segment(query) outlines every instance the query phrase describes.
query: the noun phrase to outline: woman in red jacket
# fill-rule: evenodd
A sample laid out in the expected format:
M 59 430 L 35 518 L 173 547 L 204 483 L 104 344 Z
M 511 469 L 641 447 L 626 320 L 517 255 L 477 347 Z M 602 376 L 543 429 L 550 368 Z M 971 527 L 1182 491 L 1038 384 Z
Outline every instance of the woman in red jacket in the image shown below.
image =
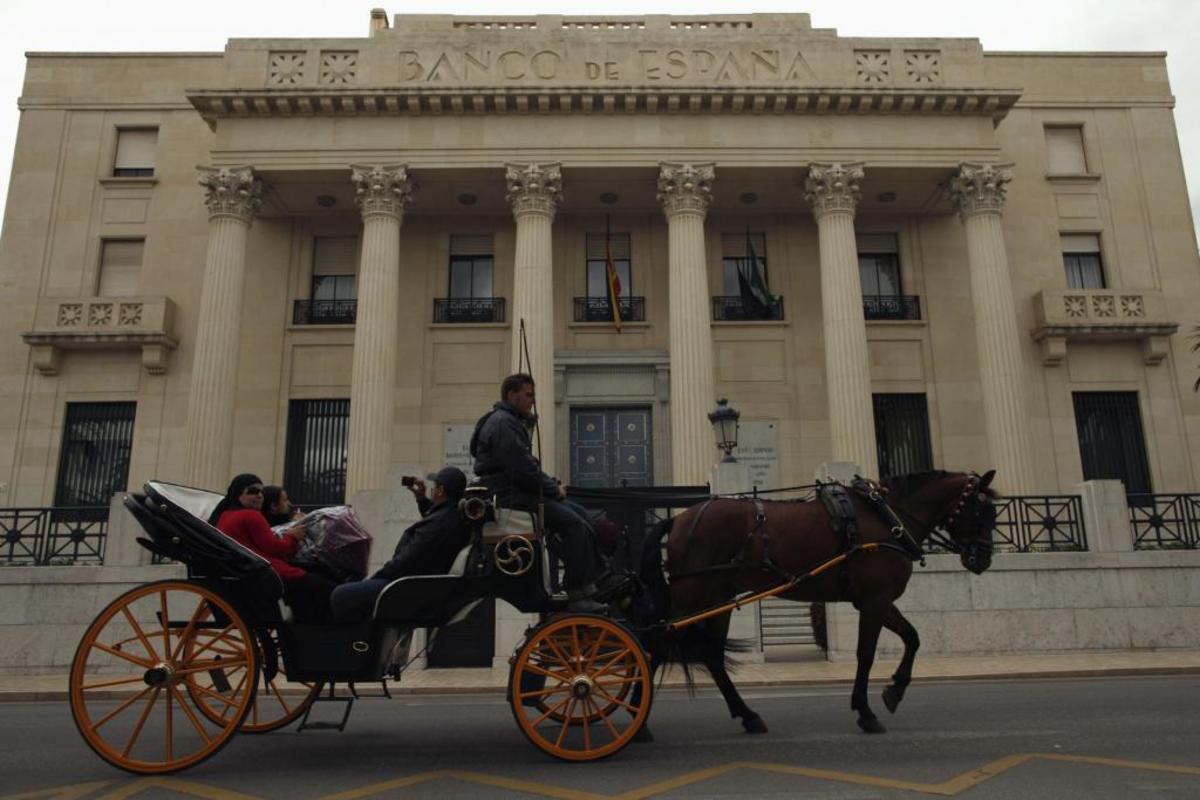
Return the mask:
M 299 550 L 303 527 L 276 537 L 261 510 L 263 503 L 263 483 L 257 475 L 241 473 L 232 480 L 224 497 L 209 516 L 209 522 L 231 538 L 265 558 L 283 581 L 285 600 L 292 609 L 298 622 L 316 623 L 325 621 L 328 614 L 329 598 L 336 584 L 325 576 L 308 571 L 288 561 Z

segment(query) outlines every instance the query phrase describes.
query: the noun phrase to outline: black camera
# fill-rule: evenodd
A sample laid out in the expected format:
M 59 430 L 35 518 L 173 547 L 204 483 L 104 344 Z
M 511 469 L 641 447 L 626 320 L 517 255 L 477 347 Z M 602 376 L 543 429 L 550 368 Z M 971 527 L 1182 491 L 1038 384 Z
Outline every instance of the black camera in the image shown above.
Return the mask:
M 401 479 L 401 483 L 403 487 L 408 487 L 410 488 L 414 486 L 417 478 L 413 476 L 403 476 Z

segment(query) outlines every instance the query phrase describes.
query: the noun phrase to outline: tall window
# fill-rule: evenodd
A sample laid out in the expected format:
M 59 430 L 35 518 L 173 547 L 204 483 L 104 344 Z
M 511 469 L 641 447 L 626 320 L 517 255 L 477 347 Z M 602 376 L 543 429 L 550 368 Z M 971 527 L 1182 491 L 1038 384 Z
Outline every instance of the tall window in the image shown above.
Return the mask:
M 1061 238 L 1064 264 L 1068 287 L 1072 289 L 1102 289 L 1106 287 L 1100 252 L 1099 236 L 1092 234 L 1063 234 Z
M 873 394 L 874 421 L 880 477 L 884 478 L 932 470 L 932 457 L 926 395 L 919 393 Z
M 289 402 L 284 472 L 284 484 L 294 501 L 301 504 L 337 505 L 345 502 L 346 462 L 350 401 L 346 399 L 321 399 L 317 400 L 293 400 Z
M 856 239 L 861 282 L 864 297 L 897 297 L 902 294 L 897 239 L 894 234 L 857 234 Z
M 127 489 L 136 402 L 85 402 L 67 404 L 54 499 L 55 507 L 104 506 L 94 513 L 100 518 L 106 517 L 112 495 Z
M 139 291 L 144 248 L 144 240 L 103 240 L 101 244 L 101 257 L 97 293 L 101 297 L 120 297 L 137 295 Z
M 154 175 L 158 131 L 154 128 L 140 128 L 136 129 L 119 129 L 117 133 L 117 144 L 112 175 L 116 177 L 149 177 Z
M 356 299 L 357 283 L 357 237 L 315 237 L 314 244 L 312 287 L 311 297 L 313 301 L 352 301 Z
M 763 286 L 769 286 L 767 267 L 767 251 L 764 233 L 743 233 L 723 233 L 722 245 L 723 295 L 736 296 L 742 294 L 742 280 L 738 278 L 740 269 L 744 280 L 751 282 L 754 276 L 749 270 L 754 269 L 762 280 Z M 753 264 L 749 263 L 752 256 Z
M 1045 130 L 1048 164 L 1048 174 L 1053 175 L 1082 175 L 1088 173 L 1081 126 L 1047 126 Z
M 1135 494 L 1152 492 L 1150 475 L 1139 406 L 1137 392 L 1075 392 L 1073 396 L 1075 413 L 1084 479 L 1118 479 L 1124 483 L 1127 493 Z
M 606 236 L 601 232 L 586 235 L 586 296 L 593 299 L 608 297 L 608 288 L 606 258 Z M 609 238 L 614 266 L 621 284 L 621 293 L 623 297 L 633 296 L 633 286 L 631 278 L 631 241 L 629 233 L 612 233 Z
M 492 234 L 470 235 L 455 234 L 450 238 L 449 290 L 448 297 L 454 299 L 484 299 L 494 297 L 494 269 L 493 238 Z

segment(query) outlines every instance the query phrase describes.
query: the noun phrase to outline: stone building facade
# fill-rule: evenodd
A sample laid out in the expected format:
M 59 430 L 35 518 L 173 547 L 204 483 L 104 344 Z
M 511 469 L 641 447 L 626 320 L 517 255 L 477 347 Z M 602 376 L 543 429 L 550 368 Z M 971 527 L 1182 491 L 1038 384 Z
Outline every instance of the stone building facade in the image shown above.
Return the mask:
M 472 17 L 388 15 L 373 11 L 365 39 L 232 39 L 221 53 L 30 53 L 0 256 L 0 506 L 45 506 L 87 499 L 66 444 L 86 450 L 88 414 L 133 419 L 118 445 L 129 467 L 94 491 L 133 487 L 152 477 L 220 489 L 236 471 L 288 482 L 301 501 L 398 493 L 399 476 L 461 458 L 465 431 L 494 400 L 501 377 L 523 365 L 538 378 L 543 460 L 570 482 L 703 484 L 716 455 L 706 415 L 719 395 L 731 398 L 774 485 L 806 484 L 824 462 L 854 462 L 871 475 L 914 468 L 997 469 L 996 485 L 1010 494 L 1064 493 L 1087 478 L 1123 478 L 1131 491 L 1183 492 L 1197 487 L 1200 413 L 1185 327 L 1200 297 L 1200 273 L 1163 53 L 985 53 L 977 39 L 847 39 L 799 14 L 720 17 Z M 610 252 L 622 282 L 623 325 L 616 331 L 602 281 Z

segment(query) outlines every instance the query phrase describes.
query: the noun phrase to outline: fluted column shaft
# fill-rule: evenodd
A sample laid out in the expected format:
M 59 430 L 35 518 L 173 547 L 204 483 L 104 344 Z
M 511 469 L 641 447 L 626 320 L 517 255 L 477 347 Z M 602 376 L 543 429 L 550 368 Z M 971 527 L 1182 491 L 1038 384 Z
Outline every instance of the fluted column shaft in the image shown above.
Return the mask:
M 508 199 L 512 206 L 516 228 L 512 324 L 511 372 L 522 370 L 531 374 L 535 381 L 539 419 L 534 438 L 536 451 L 539 447 L 543 470 L 548 474 L 555 474 L 556 439 L 554 381 L 554 321 L 552 228 L 557 206 L 562 196 L 561 170 L 558 164 L 507 164 L 506 169 Z M 521 337 L 521 321 L 524 325 L 525 341 Z
M 806 183 L 807 195 L 817 222 L 819 239 L 823 335 L 832 456 L 833 461 L 849 461 L 858 465 L 864 476 L 878 477 L 878 464 L 871 387 L 870 367 L 854 226 L 854 218 L 863 171 L 860 164 L 813 164 Z
M 250 168 L 220 169 L 205 168 L 200 171 L 200 182 L 205 188 L 205 201 L 210 213 L 210 226 L 190 385 L 185 458 L 185 482 L 200 488 L 223 489 L 231 478 L 231 456 L 243 302 L 247 238 L 253 216 L 261 203 L 262 187 Z
M 700 485 L 706 482 L 717 455 L 711 425 L 706 417 L 716 399 L 715 378 L 704 226 L 707 209 L 711 201 L 711 184 L 715 177 L 714 165 L 665 163 L 660 166 L 658 197 L 667 220 L 669 256 L 669 335 L 672 481 L 681 485 Z
M 1021 344 L 1001 219 L 1007 184 L 1011 179 L 1010 165 L 963 164 L 951 183 L 951 193 L 959 208 L 966 235 L 978 358 L 983 396 L 984 420 L 991 460 L 991 464 L 975 467 L 980 471 L 989 466 L 996 470 L 995 485 L 1011 495 L 1035 491 L 1033 466 L 1025 397 L 1025 380 Z
M 352 174 L 363 219 L 362 243 L 358 277 L 358 295 L 352 366 L 346 492 L 348 499 L 357 491 L 384 488 L 391 457 L 400 296 L 399 285 L 400 252 L 399 241 L 403 212 L 411 197 L 411 185 L 404 166 L 371 167 L 352 167 Z

